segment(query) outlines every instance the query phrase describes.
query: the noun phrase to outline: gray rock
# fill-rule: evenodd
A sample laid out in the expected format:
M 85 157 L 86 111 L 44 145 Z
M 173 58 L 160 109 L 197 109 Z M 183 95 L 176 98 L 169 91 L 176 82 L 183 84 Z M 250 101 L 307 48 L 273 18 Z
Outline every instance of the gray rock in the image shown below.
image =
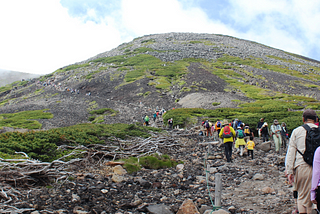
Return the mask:
M 269 141 L 267 142 L 265 142 L 261 144 L 256 146 L 256 148 L 261 150 L 265 152 L 269 152 L 271 149 L 271 142 Z
M 255 180 L 264 180 L 264 175 L 257 173 L 259 174 L 255 174 L 252 179 Z
M 203 213 L 206 214 L 230 214 L 230 212 L 220 209 L 220 210 L 213 211 L 211 210 L 207 210 Z
M 156 205 L 151 205 L 147 207 L 147 209 L 150 213 L 157 214 L 175 214 L 169 209 L 171 208 L 163 204 L 158 204 Z

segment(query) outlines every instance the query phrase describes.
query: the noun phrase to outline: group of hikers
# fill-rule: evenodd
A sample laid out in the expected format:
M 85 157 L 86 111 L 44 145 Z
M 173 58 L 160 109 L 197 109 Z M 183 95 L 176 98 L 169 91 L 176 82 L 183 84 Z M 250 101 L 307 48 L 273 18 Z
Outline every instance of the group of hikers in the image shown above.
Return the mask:
M 226 130 L 222 128 L 226 126 L 232 128 L 230 132 L 234 131 L 233 139 L 229 139 L 226 141 L 232 141 L 235 147 L 242 157 L 244 149 L 247 145 L 248 141 L 249 141 L 253 141 L 254 137 L 254 132 L 249 125 L 244 123 L 240 120 L 236 118 L 229 123 L 226 119 L 222 122 L 218 119 L 214 124 L 210 120 L 202 121 L 203 130 L 200 131 L 200 135 L 205 135 L 208 137 L 212 137 L 215 139 L 219 139 L 223 138 L 225 143 L 224 135 L 221 132 L 221 130 Z M 286 123 L 282 122 L 281 126 L 276 118 L 274 121 L 269 130 L 267 122 L 264 121 L 264 118 L 261 118 L 257 125 L 256 130 L 258 134 L 260 139 L 264 142 L 269 141 L 269 137 L 272 137 L 273 141 L 275 145 L 275 150 L 278 154 L 280 151 L 281 146 L 286 149 L 289 136 Z M 254 153 L 251 150 L 250 148 L 250 153 Z M 250 140 L 250 136 L 252 139 Z M 250 146 L 252 143 L 250 142 Z M 228 155 L 228 159 L 230 155 Z
M 49 79 L 49 80 L 42 82 L 43 81 L 38 81 L 37 84 L 43 86 L 50 86 L 57 90 L 71 92 L 69 93 L 76 94 L 80 94 L 80 90 L 79 89 L 75 89 L 68 87 L 64 87 L 64 90 L 61 83 L 55 84 L 55 80 L 53 79 Z M 91 96 L 91 92 L 89 92 L 85 94 L 87 95 L 85 96 Z
M 218 119 L 214 124 L 210 120 L 202 121 L 202 125 L 206 131 L 200 131 L 200 135 L 205 135 L 209 137 L 213 137 L 215 139 L 222 139 L 225 150 L 225 155 L 228 163 L 233 161 L 231 159 L 232 155 L 233 143 L 237 149 L 237 153 L 240 153 L 240 156 L 243 156 L 244 150 L 246 147 L 248 152 L 248 156 L 253 159 L 253 151 L 255 146 L 254 139 L 254 134 L 251 128 L 240 121 L 240 120 L 236 119 L 229 123 L 227 119 L 224 119 L 222 122 Z
M 269 141 L 269 136 L 273 140 L 276 153 L 280 153 L 281 148 L 286 149 L 285 168 L 285 174 L 289 182 L 293 187 L 293 195 L 297 206 L 291 213 L 311 213 L 313 209 L 320 213 L 320 135 L 319 118 L 314 110 L 310 109 L 306 109 L 303 113 L 302 120 L 303 125 L 295 128 L 292 132 L 290 137 L 285 122 L 280 124 L 275 118 L 269 130 L 267 122 L 262 117 L 257 125 L 256 130 L 259 137 L 263 142 Z M 225 118 L 222 122 L 218 120 L 214 123 L 208 120 L 202 122 L 203 131 L 200 131 L 200 135 L 222 139 L 225 150 L 225 155 L 227 162 L 232 162 L 232 150 L 234 144 L 242 157 L 245 148 L 247 148 L 249 157 L 253 158 L 253 152 L 255 145 L 255 137 L 252 129 L 241 121 L 236 119 L 229 123 Z
M 153 114 L 153 122 L 156 122 L 157 119 L 162 121 L 162 119 L 163 115 L 167 112 L 166 111 L 163 107 L 161 110 L 157 106 Z M 149 126 L 150 119 L 148 115 L 146 115 L 143 117 L 143 121 L 145 126 Z M 173 128 L 173 118 L 171 118 L 167 121 L 168 125 L 168 128 L 171 129 Z

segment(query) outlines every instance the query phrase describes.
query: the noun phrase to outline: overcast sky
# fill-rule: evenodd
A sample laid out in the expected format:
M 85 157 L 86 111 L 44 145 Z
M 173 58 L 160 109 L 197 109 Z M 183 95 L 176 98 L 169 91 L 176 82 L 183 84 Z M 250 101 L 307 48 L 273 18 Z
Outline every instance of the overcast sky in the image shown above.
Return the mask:
M 43 74 L 51 73 L 61 67 L 81 61 L 116 47 L 124 42 L 128 42 L 137 37 L 150 34 L 174 32 L 189 32 L 222 34 L 258 42 L 276 48 L 320 60 L 320 0 L 314 0 L 304 1 L 300 0 L 0 0 L 0 69 L 4 69 L 23 72 Z

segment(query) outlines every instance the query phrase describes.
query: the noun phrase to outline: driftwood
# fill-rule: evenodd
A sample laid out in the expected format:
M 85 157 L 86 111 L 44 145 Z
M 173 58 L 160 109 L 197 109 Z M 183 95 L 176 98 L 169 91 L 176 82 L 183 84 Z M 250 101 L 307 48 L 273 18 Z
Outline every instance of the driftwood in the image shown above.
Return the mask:
M 160 155 L 169 150 L 173 151 L 183 145 L 178 142 L 178 137 L 161 136 L 161 137 L 138 138 L 127 140 L 123 140 L 115 138 L 107 145 L 105 144 L 91 144 L 86 146 L 78 145 L 74 146 L 64 145 L 59 146 L 57 150 L 72 150 L 72 152 L 52 162 L 44 162 L 29 158 L 27 154 L 22 152 L 16 154 L 22 154 L 23 158 L 13 159 L 4 159 L 0 157 L 0 213 L 21 213 L 30 212 L 36 209 L 20 209 L 13 206 L 9 206 L 20 200 L 21 196 L 26 194 L 26 192 L 22 193 L 15 189 L 15 187 L 22 187 L 26 189 L 36 185 L 48 185 L 53 182 L 72 182 L 67 179 L 75 174 L 69 168 L 78 169 L 79 171 L 79 166 L 86 167 L 91 162 L 90 166 L 95 165 L 98 167 L 102 165 L 108 165 L 112 166 L 125 163 L 119 162 L 115 162 L 113 160 L 131 157 L 131 156 L 140 157 L 155 153 Z

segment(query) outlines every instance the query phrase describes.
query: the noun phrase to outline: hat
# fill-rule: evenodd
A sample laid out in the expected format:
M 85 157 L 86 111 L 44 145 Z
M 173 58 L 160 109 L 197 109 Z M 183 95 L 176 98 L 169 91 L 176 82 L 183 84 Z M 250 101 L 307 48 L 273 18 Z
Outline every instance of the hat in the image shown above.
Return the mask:
M 277 119 L 276 119 L 272 122 L 276 125 L 280 124 L 279 123 Z
M 266 126 L 268 126 L 267 122 L 264 122 L 263 127 Z
M 223 121 L 223 125 L 228 125 L 229 124 L 227 119 L 224 119 Z

